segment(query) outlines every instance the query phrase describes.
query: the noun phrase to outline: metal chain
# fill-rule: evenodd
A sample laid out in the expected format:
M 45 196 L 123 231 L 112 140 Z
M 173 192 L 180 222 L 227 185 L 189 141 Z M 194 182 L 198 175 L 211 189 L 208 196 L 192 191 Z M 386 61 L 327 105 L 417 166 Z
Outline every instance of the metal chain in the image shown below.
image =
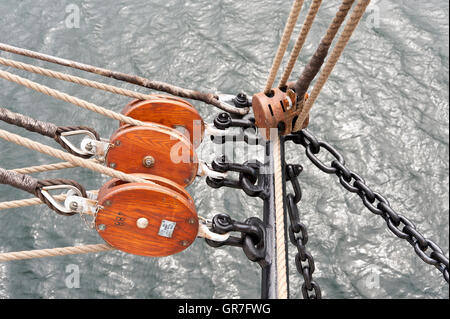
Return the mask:
M 301 287 L 302 294 L 304 299 L 321 299 L 321 290 L 318 284 L 314 281 L 313 276 L 315 269 L 314 259 L 311 254 L 307 251 L 306 246 L 308 239 L 308 235 L 306 227 L 303 223 L 300 222 L 300 217 L 297 205 L 300 201 L 302 196 L 300 185 L 297 178 L 303 168 L 299 165 L 286 165 L 286 173 L 287 179 L 291 181 L 295 194 L 287 194 L 287 206 L 290 220 L 289 233 L 290 242 L 297 248 L 297 253 L 295 259 L 296 268 L 299 274 L 303 276 L 304 282 Z
M 307 157 L 309 158 L 314 165 L 327 174 L 335 174 L 344 188 L 350 192 L 358 194 L 362 200 L 363 204 L 373 213 L 382 217 L 386 222 L 389 230 L 398 237 L 405 240 L 411 245 L 418 256 L 426 263 L 435 266 L 442 274 L 447 283 L 449 282 L 449 259 L 444 254 L 441 248 L 434 242 L 426 238 L 417 230 L 415 225 L 406 217 L 395 212 L 386 198 L 369 188 L 363 178 L 346 167 L 344 158 L 336 149 L 326 142 L 320 141 L 307 130 L 301 131 L 287 136 L 285 140 L 290 140 L 305 147 Z M 317 155 L 323 148 L 334 157 L 329 166 L 320 160 Z

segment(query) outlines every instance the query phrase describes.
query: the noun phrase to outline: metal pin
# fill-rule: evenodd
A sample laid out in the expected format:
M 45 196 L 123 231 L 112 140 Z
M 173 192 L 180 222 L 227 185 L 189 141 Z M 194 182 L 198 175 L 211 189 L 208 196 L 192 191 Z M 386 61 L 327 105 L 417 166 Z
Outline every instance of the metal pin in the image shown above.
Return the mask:
M 153 167 L 155 163 L 155 159 L 151 156 L 148 156 L 144 157 L 143 161 L 143 165 L 147 168 L 149 168 Z
M 75 202 L 71 202 L 69 206 L 72 211 L 77 211 L 78 207 L 78 203 L 74 201 Z
M 185 240 L 184 240 L 180 242 L 181 245 L 185 247 L 189 245 L 189 242 Z

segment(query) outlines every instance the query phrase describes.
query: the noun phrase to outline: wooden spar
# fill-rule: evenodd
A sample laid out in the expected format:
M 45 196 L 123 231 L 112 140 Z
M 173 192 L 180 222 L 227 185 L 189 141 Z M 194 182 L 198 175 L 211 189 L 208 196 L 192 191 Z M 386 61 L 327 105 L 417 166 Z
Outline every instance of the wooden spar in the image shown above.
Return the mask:
M 60 65 L 111 78 L 143 87 L 154 90 L 162 91 L 180 97 L 201 101 L 219 108 L 225 111 L 236 114 L 243 115 L 247 114 L 249 110 L 246 108 L 241 109 L 233 107 L 220 101 L 219 100 L 217 95 L 212 93 L 208 93 L 182 88 L 159 81 L 151 80 L 138 76 L 127 74 L 85 64 L 66 59 L 60 58 L 45 54 L 40 53 L 33 51 L 12 46 L 4 43 L 0 43 L 0 50 L 7 52 L 32 58 Z

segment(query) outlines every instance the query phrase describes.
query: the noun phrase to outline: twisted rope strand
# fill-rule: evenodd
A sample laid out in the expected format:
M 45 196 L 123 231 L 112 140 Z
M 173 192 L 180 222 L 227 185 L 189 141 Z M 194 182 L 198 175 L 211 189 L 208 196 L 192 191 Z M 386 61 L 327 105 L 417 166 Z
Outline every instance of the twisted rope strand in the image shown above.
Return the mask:
M 295 0 L 292 6 L 282 37 L 277 51 L 265 86 L 264 93 L 269 94 L 272 88 L 277 74 L 291 37 L 294 28 L 302 7 L 305 0 Z
M 188 98 L 204 102 L 219 108 L 230 113 L 244 115 L 249 112 L 249 108 L 240 109 L 219 101 L 217 94 L 196 91 L 182 88 L 162 82 L 151 80 L 141 77 L 113 71 L 89 65 L 36 52 L 16 47 L 2 43 L 0 43 L 0 50 L 52 63 L 57 64 L 111 78 L 143 87 L 168 93 L 179 97 Z
M 278 87 L 282 88 L 286 87 L 289 78 L 295 65 L 301 51 L 308 35 L 315 19 L 317 13 L 321 5 L 322 0 L 314 0 L 311 4 L 306 17 L 300 33 L 294 47 L 287 65 L 285 70 L 283 74 Z
M 167 130 L 167 127 L 156 123 L 143 122 L 105 108 L 67 94 L 40 84 L 21 77 L 2 70 L 0 70 L 0 78 L 2 78 L 34 90 L 52 97 L 69 103 L 105 116 L 134 126 L 146 126 L 162 128 Z M 185 135 L 175 130 L 171 130 L 169 134 L 177 138 L 186 139 Z
M 276 241 L 276 254 L 277 276 L 278 280 L 277 283 L 278 299 L 288 299 L 287 282 L 286 255 L 285 245 L 286 241 L 285 233 L 284 214 L 283 183 L 281 159 L 281 152 L 280 139 L 277 135 L 273 142 L 274 170 L 275 198 L 275 215 L 276 223 L 275 221 Z
M 28 148 L 60 159 L 71 163 L 100 173 L 106 175 L 131 183 L 152 183 L 144 179 L 109 168 L 89 160 L 84 159 L 56 149 L 9 132 L 4 130 L 0 130 L 0 138 L 5 140 Z
M 322 39 L 318 47 L 295 84 L 295 91 L 299 97 L 299 101 L 303 101 L 305 95 L 311 83 L 319 72 L 327 56 L 332 43 L 337 34 L 338 31 L 345 19 L 355 0 L 343 0 L 335 16 L 329 26 L 324 37 Z
M 84 245 L 68 247 L 36 250 L 14 252 L 4 253 L 0 253 L 0 262 L 29 259 L 38 258 L 60 256 L 72 255 L 76 254 L 95 253 L 116 250 L 116 249 L 108 244 L 94 244 L 92 245 Z
M 38 173 L 56 170 L 60 170 L 62 169 L 78 167 L 79 166 L 69 162 L 59 162 L 61 163 L 56 163 L 27 167 L 14 169 L 11 171 L 22 174 L 27 174 Z M 97 162 L 99 162 L 95 160 L 91 161 Z
M 323 87 L 327 81 L 335 66 L 343 52 L 365 11 L 371 0 L 359 0 L 348 21 L 338 41 L 324 67 L 320 74 L 318 79 L 308 99 L 305 103 L 303 108 L 294 127 L 293 131 L 299 131 L 302 127 L 303 123 L 307 117 L 313 105 L 320 93 Z
M 31 206 L 45 204 L 38 198 L 32 198 L 28 199 L 24 199 L 11 201 L 4 202 L 0 202 L 0 210 L 4 210 L 9 209 L 18 208 Z M 64 195 L 57 195 L 53 196 L 56 200 L 61 201 L 65 199 L 67 197 Z
M 95 81 L 89 80 L 79 77 L 47 69 L 16 61 L 0 57 L 0 64 L 22 70 L 45 76 L 69 82 L 93 88 L 98 89 L 117 94 L 141 100 L 147 100 L 154 99 L 154 96 L 140 93 L 110 85 L 109 85 Z

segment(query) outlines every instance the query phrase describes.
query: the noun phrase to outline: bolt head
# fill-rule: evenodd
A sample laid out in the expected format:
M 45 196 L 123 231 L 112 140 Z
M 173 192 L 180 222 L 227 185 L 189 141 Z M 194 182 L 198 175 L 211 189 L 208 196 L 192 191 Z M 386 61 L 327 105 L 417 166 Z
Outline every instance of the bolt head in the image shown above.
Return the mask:
M 92 143 L 88 142 L 90 143 L 88 143 L 85 145 L 85 149 L 88 151 L 92 151 L 93 147 Z
M 184 247 L 188 246 L 189 244 L 190 243 L 186 240 L 184 240 L 179 243 Z
M 111 163 L 109 165 L 111 169 L 112 167 L 114 170 L 117 166 L 117 164 L 115 163 Z
M 139 218 L 136 223 L 137 227 L 141 229 L 144 229 L 148 227 L 149 222 L 147 218 L 142 218 L 144 217 L 140 218 Z
M 71 202 L 69 206 L 71 210 L 75 211 L 77 210 L 79 205 L 78 204 L 77 202 Z
M 120 140 L 116 140 L 114 143 L 115 146 L 120 146 L 121 145 L 121 141 Z
M 144 157 L 143 161 L 143 165 L 147 168 L 149 168 L 153 167 L 155 163 L 155 159 L 151 156 L 148 156 Z
M 106 230 L 106 225 L 104 224 L 100 224 L 99 226 L 98 224 L 98 229 L 99 231 L 103 231 Z

